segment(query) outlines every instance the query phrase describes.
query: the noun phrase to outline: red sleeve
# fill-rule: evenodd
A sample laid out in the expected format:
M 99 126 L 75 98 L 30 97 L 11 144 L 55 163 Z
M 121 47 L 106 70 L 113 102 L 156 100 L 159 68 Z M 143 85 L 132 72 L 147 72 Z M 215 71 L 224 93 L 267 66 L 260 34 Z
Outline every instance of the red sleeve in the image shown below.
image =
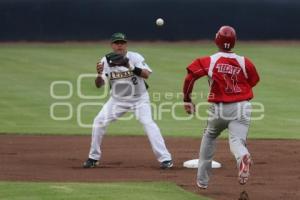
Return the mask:
M 260 79 L 256 69 L 253 63 L 247 58 L 245 58 L 245 64 L 248 77 L 248 79 L 247 80 L 250 86 L 253 87 L 258 83 Z
M 199 58 L 193 61 L 187 68 L 188 73 L 190 73 L 194 75 L 192 76 L 199 78 L 203 76 L 207 75 L 208 67 L 203 66 L 206 64 L 207 58 L 208 58 L 211 59 L 208 57 L 206 58 L 203 58 L 199 59 Z
M 193 89 L 194 83 L 194 82 L 198 79 L 191 74 L 193 73 L 188 73 L 185 78 L 184 82 L 183 91 L 184 98 L 183 99 L 184 102 L 191 102 L 191 94 Z
M 207 75 L 208 67 L 206 69 L 203 65 L 203 60 L 206 60 L 204 59 L 196 59 L 187 67 L 187 71 L 188 73 L 185 78 L 183 89 L 184 98 L 184 102 L 191 102 L 191 96 L 190 98 L 193 89 L 194 83 L 196 80 L 203 76 Z

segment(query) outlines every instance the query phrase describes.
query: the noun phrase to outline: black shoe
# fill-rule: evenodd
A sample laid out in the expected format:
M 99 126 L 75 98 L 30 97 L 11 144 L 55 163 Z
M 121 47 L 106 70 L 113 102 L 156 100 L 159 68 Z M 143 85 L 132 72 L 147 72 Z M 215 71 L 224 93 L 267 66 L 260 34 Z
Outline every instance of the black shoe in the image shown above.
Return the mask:
M 173 161 L 171 160 L 166 160 L 168 161 L 163 161 L 160 165 L 161 169 L 168 169 L 173 167 Z
M 83 168 L 92 168 L 96 167 L 99 163 L 98 164 L 98 160 L 95 160 L 90 158 L 86 160 L 83 164 Z

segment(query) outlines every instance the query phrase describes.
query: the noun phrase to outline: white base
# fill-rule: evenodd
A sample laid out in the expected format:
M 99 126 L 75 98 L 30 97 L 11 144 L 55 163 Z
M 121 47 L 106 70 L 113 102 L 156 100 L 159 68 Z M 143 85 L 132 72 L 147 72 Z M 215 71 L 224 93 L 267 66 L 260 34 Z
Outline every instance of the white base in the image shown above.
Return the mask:
M 184 167 L 189 168 L 198 168 L 198 163 L 199 159 L 192 159 L 194 160 L 189 160 L 184 162 L 183 165 Z M 221 168 L 221 163 L 218 162 L 213 160 L 212 163 L 212 168 Z

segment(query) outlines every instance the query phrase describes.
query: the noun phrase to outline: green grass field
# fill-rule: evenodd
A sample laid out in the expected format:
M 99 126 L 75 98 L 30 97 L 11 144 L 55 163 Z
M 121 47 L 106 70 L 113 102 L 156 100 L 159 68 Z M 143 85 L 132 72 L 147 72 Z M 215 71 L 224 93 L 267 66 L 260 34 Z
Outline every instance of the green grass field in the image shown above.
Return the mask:
M 0 199 L 3 200 L 67 200 L 65 199 L 74 200 L 94 199 L 103 200 L 153 200 L 157 199 L 168 200 L 210 200 L 207 198 L 201 198 L 197 195 L 186 191 L 173 183 L 146 183 L 142 184 L 136 183 L 112 183 L 108 184 L 102 183 L 103 184 L 87 183 L 32 183 L 10 182 L 0 182 Z
M 84 134 L 89 135 L 92 128 L 83 128 L 78 125 L 78 120 L 83 124 L 91 124 L 93 118 L 98 112 L 101 107 L 94 105 L 83 106 L 89 103 L 104 103 L 106 99 L 83 99 L 78 96 L 77 78 L 82 74 L 95 74 L 95 64 L 99 57 L 110 51 L 109 44 L 104 43 L 84 44 L 64 43 L 66 44 L 0 44 L 0 83 L 1 87 L 0 100 L 0 133 L 13 134 L 60 134 L 65 135 Z M 253 101 L 264 104 L 264 119 L 252 122 L 249 138 L 266 138 L 299 139 L 300 121 L 299 115 L 300 108 L 297 104 L 300 100 L 299 89 L 300 83 L 298 69 L 300 65 L 300 44 L 282 43 L 239 43 L 236 48 L 236 52 L 251 58 L 256 65 L 261 77 L 261 82 L 255 90 L 256 97 Z M 164 200 L 203 199 L 198 196 L 187 192 L 173 184 L 166 183 L 86 184 L 0 182 L 0 200 L 69 199 L 86 199 L 123 200 L 130 199 L 137 200 L 160 199 Z M 180 94 L 185 74 L 185 68 L 194 58 L 215 53 L 214 45 L 206 42 L 193 44 L 187 43 L 134 43 L 129 46 L 130 50 L 139 52 L 145 56 L 147 62 L 154 71 L 148 82 L 150 86 L 150 94 L 156 107 L 166 102 L 164 109 L 171 110 L 173 104 L 182 101 Z M 192 119 L 176 121 L 169 111 L 165 111 L 157 121 L 164 136 L 184 136 L 199 137 L 205 125 L 205 120 Z M 135 120 L 114 122 L 108 129 L 109 134 L 116 135 L 126 135 L 130 134 L 143 135 L 142 126 Z M 80 87 L 83 95 L 101 95 L 104 91 L 94 88 L 93 78 L 83 78 Z M 196 102 L 205 102 L 208 90 L 207 79 L 199 80 L 194 90 L 197 94 Z M 71 93 L 68 85 L 55 85 L 54 94 L 58 96 L 72 96 L 65 99 L 56 99 L 51 97 L 50 92 L 51 84 L 55 81 L 66 81 L 72 84 Z M 55 103 L 65 103 L 53 109 L 55 117 L 68 117 L 70 106 L 73 112 L 69 120 L 53 120 L 50 116 L 50 107 Z M 181 106 L 176 106 L 173 111 L 177 117 L 188 117 Z M 205 106 L 199 111 L 201 116 L 205 116 Z
M 1 111 L 0 116 L 0 133 L 69 134 L 90 134 L 90 128 L 83 128 L 78 125 L 78 120 L 84 125 L 91 124 L 94 117 L 101 108 L 96 105 L 82 105 L 82 103 L 104 103 L 105 99 L 83 99 L 78 97 L 77 79 L 82 74 L 95 73 L 95 64 L 99 57 L 110 51 L 109 43 L 79 44 L 64 43 L 66 44 L 0 44 L 0 67 L 1 71 L 0 78 L 1 87 L 0 100 Z M 299 79 L 298 67 L 300 63 L 300 44 L 282 43 L 239 43 L 235 51 L 251 58 L 256 65 L 261 77 L 261 81 L 255 91 L 256 96 L 253 101 L 262 103 L 265 108 L 264 119 L 259 121 L 253 121 L 249 138 L 299 138 L 300 122 L 299 114 L 300 108 L 297 104 L 300 100 L 298 93 Z M 133 43 L 129 45 L 130 50 L 139 52 L 145 56 L 147 62 L 152 68 L 154 72 L 148 81 L 150 88 L 149 92 L 156 107 L 167 101 L 163 108 L 167 110 L 172 110 L 172 103 L 181 102 L 180 94 L 185 73 L 185 68 L 194 58 L 215 53 L 215 45 L 208 43 Z M 195 118 L 188 120 L 176 121 L 169 112 L 165 110 L 157 121 L 165 136 L 192 136 L 199 137 L 206 122 Z M 141 125 L 135 120 L 119 121 L 111 125 L 107 131 L 111 134 L 143 134 Z M 67 99 L 53 99 L 50 94 L 50 85 L 55 81 L 69 81 L 72 85 L 72 96 Z M 84 95 L 95 95 L 104 93 L 93 86 L 93 78 L 83 78 L 80 85 L 81 91 Z M 207 79 L 199 80 L 194 90 L 197 95 L 195 102 L 205 102 L 208 90 Z M 55 117 L 67 117 L 71 105 L 73 113 L 70 119 L 57 121 L 50 118 L 50 106 L 54 103 L 68 103 L 69 107 L 62 105 L 53 108 Z M 54 95 L 68 95 L 70 88 L 66 85 L 54 85 Z M 187 117 L 179 104 L 174 109 L 174 115 L 181 117 Z M 205 107 L 198 112 L 205 118 Z M 125 130 L 120 128 L 126 126 Z

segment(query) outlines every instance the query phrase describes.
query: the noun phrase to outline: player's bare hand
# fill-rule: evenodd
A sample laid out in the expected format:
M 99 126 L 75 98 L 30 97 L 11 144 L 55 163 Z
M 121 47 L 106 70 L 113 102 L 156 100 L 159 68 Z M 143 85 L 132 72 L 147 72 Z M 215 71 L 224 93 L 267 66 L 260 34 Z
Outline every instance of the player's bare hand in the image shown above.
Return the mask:
M 98 62 L 96 68 L 98 74 L 102 74 L 103 72 L 104 67 L 104 63 L 102 62 Z
M 195 105 L 191 102 L 185 102 L 184 104 L 184 108 L 187 113 L 190 114 L 194 114 L 195 112 Z

